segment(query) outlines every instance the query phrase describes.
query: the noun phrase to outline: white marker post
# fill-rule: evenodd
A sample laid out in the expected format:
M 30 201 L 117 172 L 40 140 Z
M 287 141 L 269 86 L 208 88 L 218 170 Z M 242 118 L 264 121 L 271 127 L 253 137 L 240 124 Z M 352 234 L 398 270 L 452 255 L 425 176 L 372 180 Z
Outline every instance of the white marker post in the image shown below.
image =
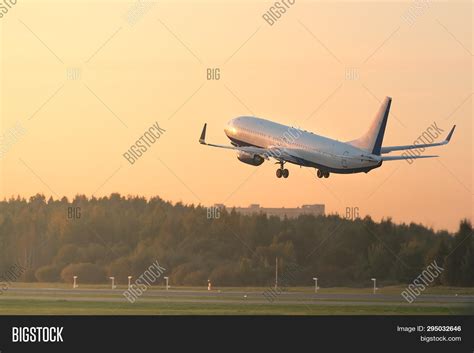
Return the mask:
M 313 279 L 315 282 L 315 292 L 316 294 L 319 288 L 317 283 L 318 279 L 319 278 L 313 277 Z
M 73 276 L 73 288 L 77 288 L 78 286 L 76 282 L 78 276 Z
M 169 277 L 164 277 L 164 278 L 166 281 L 166 290 L 170 289 L 169 288 L 169 284 L 168 286 L 169 281 Z
M 116 287 L 114 283 L 115 278 L 112 276 L 113 277 L 108 277 L 111 279 L 112 283 L 112 289 L 115 289 Z
M 378 289 L 376 286 L 376 278 L 372 278 L 371 280 L 373 281 L 373 292 L 374 296 L 376 294 L 376 290 Z
M 128 276 L 128 288 L 129 290 L 131 286 L 131 282 L 132 276 Z

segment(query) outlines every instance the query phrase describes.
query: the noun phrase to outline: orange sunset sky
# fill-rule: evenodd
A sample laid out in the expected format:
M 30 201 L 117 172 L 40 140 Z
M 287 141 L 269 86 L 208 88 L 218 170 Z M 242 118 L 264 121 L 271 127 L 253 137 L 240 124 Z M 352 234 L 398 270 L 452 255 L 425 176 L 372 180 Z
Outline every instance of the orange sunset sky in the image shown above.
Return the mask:
M 359 207 L 361 216 L 369 215 L 375 219 L 390 217 L 396 222 L 419 222 L 437 229 L 456 230 L 461 218 L 473 218 L 472 82 L 473 76 L 472 2 L 407 1 L 391 2 L 361 2 L 297 1 L 271 26 L 261 17 L 273 4 L 266 1 L 160 1 L 155 4 L 133 1 L 16 1 L 0 19 L 1 86 L 0 101 L 2 142 L 0 197 L 19 195 L 26 197 L 39 193 L 59 197 L 80 194 L 100 196 L 116 193 L 149 196 L 158 195 L 166 200 L 207 205 L 222 203 L 231 206 L 246 206 L 254 202 L 269 207 L 295 207 L 304 204 L 325 203 L 327 213 L 344 213 L 345 207 Z M 231 118 L 241 115 L 253 115 L 292 125 L 344 141 L 358 137 L 367 129 L 384 96 L 394 97 L 383 145 L 410 144 L 434 122 L 444 130 L 442 139 L 455 123 L 457 127 L 450 145 L 432 149 L 429 154 L 439 154 L 441 158 L 414 161 L 411 165 L 404 161 L 389 162 L 367 174 L 345 175 L 332 174 L 329 179 L 316 179 L 314 170 L 290 165 L 290 177 L 284 180 L 275 178 L 276 165 L 267 162 L 257 168 L 239 162 L 233 151 L 211 149 L 197 143 L 204 122 L 208 123 L 207 140 L 218 143 L 229 143 L 222 129 Z M 156 121 L 167 132 L 132 166 L 121 155 Z M 220 80 L 206 80 L 207 68 L 220 68 Z M 19 125 L 23 130 L 13 139 L 7 138 Z

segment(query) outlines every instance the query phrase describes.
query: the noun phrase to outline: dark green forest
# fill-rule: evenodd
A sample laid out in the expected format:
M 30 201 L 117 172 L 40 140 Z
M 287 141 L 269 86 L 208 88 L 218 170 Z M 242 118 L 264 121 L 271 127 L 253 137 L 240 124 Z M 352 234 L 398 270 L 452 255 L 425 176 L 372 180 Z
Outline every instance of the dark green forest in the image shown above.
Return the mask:
M 137 277 L 156 260 L 166 270 L 163 276 L 170 276 L 170 284 L 206 286 L 208 278 L 212 280 L 214 286 L 265 286 L 274 282 L 275 258 L 279 258 L 280 272 L 283 277 L 290 263 L 293 272 L 287 281 L 291 285 L 312 285 L 312 277 L 318 276 L 321 286 L 370 286 L 372 276 L 384 285 L 411 282 L 434 260 L 445 269 L 434 284 L 456 286 L 474 286 L 474 241 L 471 224 L 467 220 L 460 221 L 459 229 L 454 235 L 444 231 L 437 232 L 418 224 L 394 224 L 389 218 L 377 223 L 369 218 L 349 220 L 333 215 L 316 217 L 307 215 L 294 219 L 281 219 L 264 215 L 244 216 L 232 210 L 220 210 L 219 217 L 209 219 L 207 207 L 169 203 L 157 197 L 149 199 L 112 194 L 108 197 L 90 198 L 80 195 L 72 199 L 48 200 L 42 195 L 33 196 L 28 200 L 18 197 L 0 202 L 0 274 L 14 263 L 21 263 L 26 269 L 19 281 L 71 282 L 73 273 L 78 275 L 81 283 L 106 283 L 109 276 L 115 276 L 119 283 L 125 283 L 129 275 Z

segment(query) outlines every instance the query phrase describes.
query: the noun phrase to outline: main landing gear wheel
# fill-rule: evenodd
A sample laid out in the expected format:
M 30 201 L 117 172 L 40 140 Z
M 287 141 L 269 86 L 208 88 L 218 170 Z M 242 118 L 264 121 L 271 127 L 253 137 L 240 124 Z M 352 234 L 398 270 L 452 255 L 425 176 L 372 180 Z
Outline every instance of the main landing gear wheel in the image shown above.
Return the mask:
M 284 162 L 280 162 L 280 167 L 281 168 L 277 169 L 276 174 L 277 178 L 279 178 L 283 177 L 284 178 L 288 178 L 289 174 L 289 170 L 285 168 L 284 167 Z
M 289 174 L 289 170 L 287 169 L 282 169 L 280 168 L 276 170 L 276 174 L 277 178 L 282 178 L 280 177 L 287 178 L 288 178 Z
M 318 169 L 317 172 L 317 177 L 320 178 L 328 178 L 330 174 L 328 171 L 322 171 Z

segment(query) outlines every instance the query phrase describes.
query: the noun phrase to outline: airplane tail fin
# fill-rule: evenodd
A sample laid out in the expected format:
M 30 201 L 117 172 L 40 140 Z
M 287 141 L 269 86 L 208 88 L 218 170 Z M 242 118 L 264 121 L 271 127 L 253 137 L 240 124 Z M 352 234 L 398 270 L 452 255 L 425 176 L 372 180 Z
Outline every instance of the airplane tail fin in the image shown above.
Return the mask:
M 382 103 L 368 131 L 364 135 L 357 139 L 349 142 L 349 144 L 368 152 L 377 155 L 381 155 L 381 148 L 389 113 L 392 99 L 391 97 L 386 97 Z

